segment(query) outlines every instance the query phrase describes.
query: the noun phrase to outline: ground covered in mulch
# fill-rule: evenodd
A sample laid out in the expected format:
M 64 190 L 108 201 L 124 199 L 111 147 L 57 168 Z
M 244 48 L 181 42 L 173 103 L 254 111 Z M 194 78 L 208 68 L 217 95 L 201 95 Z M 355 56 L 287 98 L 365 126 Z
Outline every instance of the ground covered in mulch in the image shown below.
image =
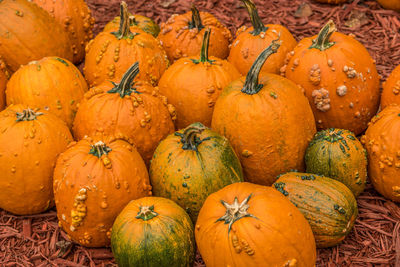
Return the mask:
M 348 4 L 337 6 L 325 5 L 306 0 L 279 0 L 259 1 L 255 0 L 264 23 L 278 23 L 288 27 L 298 40 L 304 37 L 316 34 L 324 23 L 332 18 L 341 32 L 352 33 L 365 45 L 376 61 L 378 70 L 383 80 L 400 62 L 400 13 L 381 9 L 376 2 L 355 0 Z M 0 210 L 0 266 L 116 266 L 109 248 L 87 249 L 72 243 L 58 225 L 54 209 L 42 214 L 33 216 L 15 216 Z M 398 205 L 379 196 L 370 185 L 364 193 L 358 198 L 359 216 L 351 233 L 342 244 L 334 248 L 318 250 L 317 266 L 400 266 L 400 209 Z M 201 11 L 208 11 L 214 14 L 234 33 L 237 28 L 249 22 L 246 12 L 242 7 L 239 0 L 200 0 L 195 2 Z M 151 17 L 159 23 L 164 22 L 172 13 L 183 13 L 190 8 L 191 0 L 171 0 L 127 1 L 131 11 Z M 87 0 L 97 21 L 95 31 L 99 32 L 106 23 L 119 12 L 119 0 Z M 201 257 L 197 255 L 195 266 L 204 266 Z

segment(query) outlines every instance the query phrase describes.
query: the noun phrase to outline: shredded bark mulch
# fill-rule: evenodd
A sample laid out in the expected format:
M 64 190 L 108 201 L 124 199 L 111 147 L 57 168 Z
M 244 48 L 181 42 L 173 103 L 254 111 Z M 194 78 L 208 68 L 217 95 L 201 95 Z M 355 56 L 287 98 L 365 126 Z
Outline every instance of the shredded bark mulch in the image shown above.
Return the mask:
M 341 32 L 354 34 L 356 38 L 365 45 L 377 63 L 377 68 L 383 79 L 400 63 L 400 13 L 383 9 L 374 1 L 353 0 L 346 4 L 336 6 L 321 4 L 308 0 L 279 0 L 259 1 L 255 0 L 264 23 L 282 24 L 290 30 L 297 40 L 317 33 L 327 20 L 332 18 Z M 33 216 L 15 216 L 0 209 L 0 266 L 116 266 L 110 248 L 91 249 L 84 248 L 70 241 L 66 235 L 58 226 L 55 209 Z M 366 190 L 358 199 L 359 215 L 352 232 L 340 245 L 332 248 L 318 250 L 317 266 L 400 266 L 400 205 L 384 199 L 369 184 Z M 238 0 L 194 0 L 199 10 L 211 12 L 234 33 L 237 28 L 245 24 L 249 25 L 247 13 Z M 185 0 L 169 0 L 133 1 L 127 0 L 130 10 L 134 13 L 146 15 L 161 23 L 174 13 L 183 13 L 190 9 L 191 1 Z M 119 0 L 87 0 L 96 20 L 95 32 L 98 33 L 108 21 L 119 13 Z M 195 266 L 205 266 L 199 254 L 197 254 Z

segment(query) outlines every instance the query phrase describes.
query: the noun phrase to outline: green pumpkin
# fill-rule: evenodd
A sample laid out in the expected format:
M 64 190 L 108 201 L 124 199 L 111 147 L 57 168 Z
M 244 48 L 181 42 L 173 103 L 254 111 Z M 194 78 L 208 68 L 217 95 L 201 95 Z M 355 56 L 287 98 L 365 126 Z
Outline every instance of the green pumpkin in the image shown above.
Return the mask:
M 279 191 L 289 199 L 300 211 L 308 221 L 312 229 L 316 242 L 318 248 L 324 248 L 334 246 L 341 242 L 348 234 L 351 230 L 357 217 L 358 213 L 357 203 L 355 198 L 351 191 L 342 183 L 330 178 L 304 173 L 290 172 L 280 176 L 278 180 L 272 186 Z
M 346 185 L 353 193 L 356 197 L 364 190 L 367 177 L 367 161 L 366 152 L 361 143 L 351 131 L 333 128 L 318 132 L 310 143 L 306 151 L 305 160 L 307 173 L 313 173 L 335 179 Z
M 211 194 L 230 184 L 243 181 L 242 169 L 239 160 L 227 139 L 207 128 L 200 123 L 195 123 L 182 130 L 170 135 L 160 143 L 155 152 L 152 159 L 150 169 L 150 179 L 152 186 L 154 195 L 171 199 L 184 208 L 194 222 L 196 221 L 199 211 L 207 197 Z

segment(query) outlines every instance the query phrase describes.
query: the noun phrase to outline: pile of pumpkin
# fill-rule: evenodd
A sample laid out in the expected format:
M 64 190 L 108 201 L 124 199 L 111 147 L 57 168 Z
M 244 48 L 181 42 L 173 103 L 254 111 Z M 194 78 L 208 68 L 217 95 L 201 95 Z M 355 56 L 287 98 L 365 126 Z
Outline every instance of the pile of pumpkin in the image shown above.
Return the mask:
M 4 0 L 0 2 L 0 82 L 2 111 L 0 115 L 0 190 L 0 207 L 17 215 L 36 214 L 56 206 L 60 226 L 75 242 L 88 247 L 111 246 L 119 266 L 190 266 L 194 260 L 196 244 L 207 266 L 314 266 L 316 258 L 316 247 L 331 247 L 342 241 L 351 230 L 358 213 L 356 198 L 364 189 L 367 177 L 367 160 L 370 179 L 377 191 L 392 201 L 400 201 L 400 105 L 400 67 L 396 68 L 386 82 L 381 96 L 375 63 L 361 43 L 350 36 L 337 32 L 333 22 L 329 21 L 316 36 L 305 38 L 297 43 L 290 32 L 281 25 L 263 24 L 252 0 L 242 0 L 250 15 L 252 26 L 239 28 L 233 41 L 228 29 L 209 13 L 198 11 L 195 6 L 186 14 L 174 15 L 159 28 L 151 19 L 129 13 L 126 3 L 122 2 L 120 16 L 107 24 L 103 32 L 93 39 L 92 29 L 94 21 L 84 1 Z M 84 77 L 74 65 L 83 60 L 85 64 Z M 356 136 L 366 131 L 360 142 Z M 380 103 L 382 111 L 376 115 Z

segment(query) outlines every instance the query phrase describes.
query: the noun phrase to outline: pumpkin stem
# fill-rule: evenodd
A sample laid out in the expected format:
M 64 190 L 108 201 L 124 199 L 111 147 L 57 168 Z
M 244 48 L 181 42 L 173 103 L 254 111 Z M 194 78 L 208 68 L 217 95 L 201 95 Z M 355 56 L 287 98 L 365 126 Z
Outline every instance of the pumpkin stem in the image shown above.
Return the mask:
M 122 1 L 120 5 L 120 24 L 118 32 L 112 32 L 112 34 L 116 36 L 117 39 L 132 39 L 137 35 L 140 33 L 133 33 L 130 31 L 131 19 L 129 16 L 127 5 L 125 1 Z
M 99 158 L 100 158 L 104 155 L 107 155 L 110 151 L 111 153 L 112 149 L 106 145 L 106 144 L 101 141 L 100 141 L 91 146 L 91 151 L 90 149 L 89 154 L 91 154 Z
M 16 116 L 17 118 L 16 120 L 17 122 L 22 121 L 31 121 L 36 120 L 38 116 L 43 115 L 43 113 L 39 112 L 35 112 L 35 111 L 29 108 L 26 108 L 28 109 L 24 109 L 20 114 L 20 112 L 16 112 Z
M 335 25 L 333 21 L 329 20 L 327 24 L 321 29 L 316 39 L 313 40 L 313 44 L 308 48 L 310 49 L 315 48 L 320 50 L 323 51 L 331 47 L 336 43 L 334 42 L 329 42 L 329 40 L 332 34 L 337 30 Z
M 241 0 L 244 4 L 250 16 L 252 25 L 254 30 L 251 32 L 250 33 L 255 36 L 259 35 L 262 32 L 266 32 L 268 29 L 262 22 L 261 18 L 259 16 L 258 11 L 253 1 L 251 0 Z
M 136 219 L 141 219 L 145 221 L 150 220 L 155 217 L 158 216 L 158 213 L 154 212 L 154 205 L 150 206 L 142 206 L 141 205 L 140 210 L 137 214 Z
M 199 31 L 204 28 L 204 27 L 201 20 L 200 14 L 198 10 L 193 3 L 191 8 L 192 14 L 192 19 L 189 23 L 189 29 L 197 28 L 198 30 Z
M 135 90 L 137 89 L 131 86 L 135 83 L 133 81 L 139 72 L 139 62 L 135 62 L 126 72 L 123 76 L 119 84 L 115 83 L 111 81 L 111 82 L 114 86 L 115 87 L 107 92 L 108 93 L 119 93 L 121 97 L 122 98 L 127 95 L 131 95 L 132 92 L 139 94 L 141 93 Z
M 196 123 L 189 126 L 183 130 L 183 133 L 175 132 L 175 136 L 179 136 L 181 137 L 182 149 L 187 150 L 192 150 L 197 152 L 198 150 L 197 148 L 202 142 L 210 139 L 209 137 L 205 138 L 202 141 L 198 135 L 199 134 L 204 130 L 207 128 L 202 124 L 200 123 Z
M 268 57 L 274 53 L 276 53 L 282 42 L 283 41 L 279 41 L 280 36 L 278 39 L 272 41 L 271 45 L 264 50 L 257 58 L 251 67 L 248 73 L 245 81 L 244 86 L 241 91 L 244 93 L 251 95 L 258 93 L 262 88 L 263 86 L 262 84 L 258 84 L 258 79 L 259 73 L 261 69 Z
M 208 56 L 209 42 L 211 31 L 211 29 L 209 28 L 205 31 L 204 35 L 201 49 L 200 58 L 199 60 L 191 59 L 192 62 L 196 64 L 201 63 L 199 62 L 205 63 L 207 62 L 211 64 L 216 60 L 209 60 Z

